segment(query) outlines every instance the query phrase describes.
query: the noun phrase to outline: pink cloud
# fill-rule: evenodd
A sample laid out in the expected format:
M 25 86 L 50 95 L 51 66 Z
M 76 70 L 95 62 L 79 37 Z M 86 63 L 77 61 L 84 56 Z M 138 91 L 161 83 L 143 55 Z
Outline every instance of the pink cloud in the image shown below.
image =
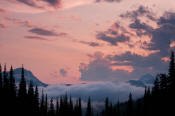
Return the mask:
M 0 22 L 0 28 L 3 28 L 4 29 L 8 27 L 4 24 L 1 24 Z
M 32 21 L 26 20 L 17 19 L 17 18 L 6 17 L 3 19 L 14 24 L 18 26 L 23 26 L 30 27 L 34 27 L 39 24 L 34 24 Z
M 81 22 L 83 20 L 80 18 L 72 15 L 71 17 L 70 15 L 70 19 L 73 21 L 77 22 Z
M 7 11 L 1 8 L 0 9 L 0 13 L 7 13 Z
M 63 1 L 59 0 L 15 0 L 26 5 L 37 8 L 46 9 L 44 8 L 50 6 L 56 8 L 60 8 L 61 6 L 61 2 Z
M 175 47 L 175 41 L 171 42 L 170 46 L 171 48 Z
M 124 65 L 115 66 L 117 65 L 113 66 L 110 66 L 110 67 L 113 71 L 120 70 L 126 71 L 130 73 L 134 71 L 134 68 L 132 66 Z
M 170 61 L 169 57 L 162 57 L 161 60 L 165 62 L 169 62 Z

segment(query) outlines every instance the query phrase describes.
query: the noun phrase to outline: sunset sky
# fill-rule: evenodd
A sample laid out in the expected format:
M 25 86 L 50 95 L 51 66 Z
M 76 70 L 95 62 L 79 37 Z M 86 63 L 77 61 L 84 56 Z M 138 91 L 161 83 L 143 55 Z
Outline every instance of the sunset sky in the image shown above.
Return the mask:
M 49 84 L 67 83 L 102 82 L 114 81 L 112 82 L 125 81 L 131 79 L 138 79 L 143 75 L 148 73 L 153 75 L 166 72 L 168 66 L 170 51 L 175 49 L 175 4 L 174 0 L 0 0 L 0 62 L 3 66 L 6 62 L 8 67 L 12 64 L 14 68 L 21 67 L 22 63 L 26 69 L 30 70 L 42 81 Z

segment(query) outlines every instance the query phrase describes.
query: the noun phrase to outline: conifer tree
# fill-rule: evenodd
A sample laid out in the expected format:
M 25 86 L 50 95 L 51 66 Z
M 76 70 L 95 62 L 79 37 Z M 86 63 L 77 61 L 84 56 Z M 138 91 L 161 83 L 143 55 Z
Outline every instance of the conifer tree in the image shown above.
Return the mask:
M 21 78 L 19 86 L 18 97 L 18 98 L 22 100 L 26 99 L 27 92 L 26 85 L 26 81 L 24 75 L 24 69 L 22 65 L 21 74 Z
M 56 102 L 56 116 L 60 115 L 59 114 L 59 101 L 57 97 Z
M 167 94 L 168 84 L 168 79 L 166 74 L 159 74 L 160 82 L 160 89 L 162 93 L 163 94 Z
M 29 100 L 33 100 L 34 96 L 34 90 L 33 85 L 33 81 L 31 80 L 29 85 L 28 94 Z
M 109 115 L 109 101 L 108 96 L 105 100 L 105 108 L 104 115 L 107 116 Z
M 44 110 L 44 115 L 47 116 L 48 110 L 48 102 L 47 95 L 46 93 L 45 97 Z
M 33 109 L 34 105 L 34 92 L 33 83 L 31 79 L 30 82 L 28 89 L 27 100 L 27 105 L 28 103 L 27 108 L 29 112 L 28 111 L 29 115 L 35 114 L 34 113 L 34 107 Z
M 54 106 L 53 102 L 53 98 L 51 98 L 50 103 L 49 112 L 49 116 L 54 116 L 55 114 Z
M 37 115 L 39 112 L 39 97 L 38 88 L 36 84 L 35 88 L 34 97 L 34 110 Z
M 3 85 L 2 72 L 2 68 L 0 63 L 0 92 L 2 96 L 2 89 Z
M 6 67 L 6 63 L 4 66 L 3 79 L 3 86 L 5 93 L 4 92 L 5 96 L 9 91 L 8 92 L 9 88 L 9 80 L 7 76 Z M 7 94 L 7 96 L 8 96 L 8 95 Z
M 129 97 L 127 111 L 127 116 L 133 116 L 133 105 L 132 94 L 130 92 Z
M 13 67 L 11 65 L 10 74 L 9 85 L 10 89 L 9 87 L 10 91 L 10 93 L 11 99 L 15 99 L 16 95 L 16 86 L 14 77 L 13 72 Z
M 40 103 L 40 108 L 39 106 L 40 110 L 39 108 L 40 112 L 40 115 L 43 116 L 44 116 L 44 93 L 42 88 L 42 93 Z
M 157 74 L 155 81 L 154 80 L 154 85 L 152 89 L 152 93 L 155 97 L 156 96 L 159 94 L 160 87 L 160 84 L 159 79 Z
M 79 98 L 78 103 L 78 116 L 82 116 L 82 107 L 81 102 L 81 98 Z
M 27 92 L 26 83 L 24 75 L 24 69 L 22 65 L 21 72 L 21 78 L 19 86 L 18 95 L 18 106 L 19 104 L 18 109 L 19 116 L 20 114 L 21 116 L 24 115 L 25 115 L 25 114 L 28 110 L 27 96 Z M 24 112 L 21 112 L 22 111 Z
M 4 97 L 3 84 L 2 72 L 2 68 L 0 63 L 0 106 L 2 109 L 1 108 L 3 114 L 4 107 L 3 109 L 4 101 Z
M 170 59 L 169 72 L 169 84 L 170 88 L 175 89 L 175 64 L 174 57 L 174 53 L 172 50 Z
M 91 100 L 89 96 L 88 100 L 86 113 L 86 116 L 92 116 L 93 115 L 92 111 Z
M 120 101 L 118 99 L 117 108 L 117 112 L 116 110 L 117 116 L 120 116 L 121 115 L 120 110 Z
M 69 108 L 68 106 L 69 114 L 70 115 L 72 115 L 73 111 L 73 104 L 72 97 L 70 95 L 69 104 Z

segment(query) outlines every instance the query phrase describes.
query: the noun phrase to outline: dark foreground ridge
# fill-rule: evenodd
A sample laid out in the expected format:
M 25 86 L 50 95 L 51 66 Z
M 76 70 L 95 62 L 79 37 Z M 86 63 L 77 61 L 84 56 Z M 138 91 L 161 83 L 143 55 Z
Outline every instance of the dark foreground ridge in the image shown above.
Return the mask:
M 139 99 L 135 100 L 132 99 L 132 95 L 130 92 L 128 101 L 123 103 L 117 102 L 119 103 L 111 103 L 107 97 L 105 101 L 105 106 L 102 111 L 94 112 L 93 107 L 91 103 L 91 99 L 89 96 L 86 109 L 84 113 L 82 106 L 81 98 L 74 100 L 66 95 L 56 99 L 56 101 L 52 99 L 54 98 L 48 99 L 46 94 L 42 93 L 41 97 L 39 97 L 38 86 L 34 86 L 32 78 L 27 88 L 25 76 L 25 71 L 23 67 L 19 69 L 20 71 L 20 80 L 19 85 L 15 82 L 14 71 L 11 66 L 10 73 L 6 72 L 6 66 L 5 64 L 3 72 L 0 64 L 0 115 L 3 116 L 61 116 L 174 116 L 175 114 L 174 105 L 175 107 L 175 66 L 174 51 L 171 54 L 168 74 L 158 74 L 154 82 L 154 86 L 152 88 L 148 87 L 145 87 L 145 92 L 143 97 Z

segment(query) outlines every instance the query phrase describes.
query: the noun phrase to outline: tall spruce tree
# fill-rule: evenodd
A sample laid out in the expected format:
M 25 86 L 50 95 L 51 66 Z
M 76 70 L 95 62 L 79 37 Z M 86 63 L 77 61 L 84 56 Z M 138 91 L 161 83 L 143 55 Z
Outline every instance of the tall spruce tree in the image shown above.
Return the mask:
M 22 64 L 21 73 L 21 78 L 19 86 L 18 97 L 18 98 L 22 100 L 26 99 L 27 94 L 26 83 L 25 77 L 24 74 L 24 68 Z
M 30 82 L 28 89 L 27 99 L 27 103 L 28 105 L 27 106 L 28 112 L 30 115 L 34 114 L 34 107 L 33 109 L 34 105 L 34 92 L 33 83 L 31 79 Z
M 0 93 L 3 93 L 2 92 L 3 83 L 2 74 L 2 68 L 0 63 Z M 3 94 L 1 94 L 1 95 L 2 95 Z
M 18 113 L 20 116 L 25 115 L 25 114 L 28 110 L 28 105 L 27 94 L 27 90 L 26 83 L 24 75 L 24 69 L 22 65 L 21 72 L 21 78 L 18 91 Z M 21 112 L 22 111 L 24 112 Z
M 128 105 L 127 108 L 127 116 L 133 116 L 133 103 L 132 94 L 130 92 L 129 97 L 129 99 L 127 105 Z
M 2 68 L 0 63 L 0 106 L 2 109 L 1 108 L 2 112 L 0 113 L 3 113 L 4 107 L 3 109 L 4 101 L 4 97 L 3 84 L 2 72 Z
M 34 99 L 34 110 L 37 115 L 39 112 L 39 94 L 37 85 L 35 86 Z
M 13 73 L 13 67 L 11 65 L 10 72 L 9 85 L 10 89 L 9 87 L 10 91 L 10 93 L 11 99 L 15 99 L 16 97 L 16 88 L 15 79 Z
M 78 116 L 82 116 L 82 107 L 81 102 L 81 98 L 79 98 L 78 103 Z
M 91 100 L 89 96 L 88 100 L 86 112 L 86 116 L 93 116 L 93 112 L 92 111 Z
M 9 81 L 6 69 L 6 63 L 4 66 L 3 79 L 3 86 L 5 93 L 4 92 L 5 96 L 7 94 L 9 93 Z M 8 96 L 9 95 L 7 95 L 7 96 Z
M 47 116 L 48 112 L 48 100 L 47 95 L 46 93 L 45 97 L 44 110 L 44 116 Z
M 109 100 L 108 96 L 105 100 L 105 108 L 104 115 L 107 116 L 109 115 L 109 108 L 110 110 L 109 105 Z
M 174 53 L 172 50 L 170 60 L 169 70 L 168 74 L 169 72 L 169 84 L 170 88 L 175 89 L 175 64 L 174 57 Z
M 56 116 L 60 115 L 59 114 L 59 106 L 60 108 L 59 103 L 59 99 L 57 97 L 56 102 L 56 113 L 55 111 Z
M 54 116 L 55 115 L 55 111 L 53 102 L 53 98 L 51 98 L 50 103 L 49 112 L 49 116 Z
M 45 103 L 44 98 L 44 93 L 42 88 L 42 92 L 40 101 L 40 105 L 39 109 L 40 107 L 39 111 L 41 116 L 44 116 L 44 101 Z
M 120 116 L 121 115 L 120 108 L 120 101 L 118 99 L 117 106 L 116 112 L 117 116 Z

